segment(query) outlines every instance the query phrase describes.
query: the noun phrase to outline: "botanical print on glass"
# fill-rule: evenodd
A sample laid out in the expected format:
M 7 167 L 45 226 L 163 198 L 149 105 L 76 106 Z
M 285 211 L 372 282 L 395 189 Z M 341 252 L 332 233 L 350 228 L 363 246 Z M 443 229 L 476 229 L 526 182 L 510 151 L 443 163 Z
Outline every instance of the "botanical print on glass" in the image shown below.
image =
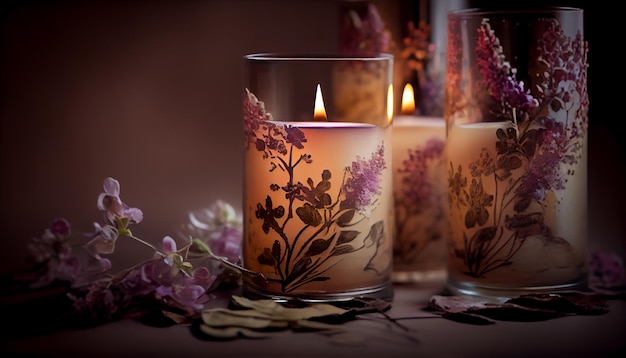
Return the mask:
M 514 41 L 501 42 L 491 25 L 510 20 L 509 26 L 523 26 L 514 19 L 488 18 L 486 14 L 476 30 L 467 30 L 474 42 L 460 36 L 463 19 L 450 17 L 448 69 L 446 103 L 448 130 L 448 181 L 452 236 L 449 246 L 449 270 L 456 278 L 491 285 L 537 287 L 564 284 L 578 280 L 584 276 L 586 255 L 586 195 L 588 98 L 586 85 L 587 69 L 587 43 L 583 40 L 581 30 L 573 37 L 567 36 L 557 19 L 536 17 L 527 34 L 530 46 L 504 52 L 503 43 L 513 46 Z M 506 57 L 507 53 L 517 61 L 518 68 L 513 67 Z M 527 57 L 528 64 L 517 57 Z
M 448 229 L 447 212 L 447 186 L 438 185 L 446 181 L 446 163 L 444 155 L 444 139 L 436 127 L 421 126 L 412 129 L 408 134 L 415 138 L 424 137 L 424 141 L 409 147 L 403 146 L 393 152 L 394 168 L 394 189 L 396 224 L 396 229 L 394 252 L 394 271 L 403 272 L 419 271 L 425 274 L 427 270 L 438 270 L 445 269 L 445 242 Z M 403 128 L 395 127 L 394 139 L 401 143 L 405 138 L 400 135 Z
M 386 130 L 374 125 L 358 123 L 310 122 L 276 122 L 255 95 L 246 89 L 244 100 L 244 123 L 246 164 L 245 209 L 249 211 L 249 219 L 244 224 L 244 264 L 247 269 L 263 274 L 267 282 L 254 281 L 256 288 L 279 295 L 295 295 L 309 293 L 338 293 L 381 285 L 389 280 L 391 268 L 391 245 L 388 234 L 388 212 L 381 210 L 386 202 L 382 193 L 384 187 L 389 187 L 389 154 L 385 153 Z

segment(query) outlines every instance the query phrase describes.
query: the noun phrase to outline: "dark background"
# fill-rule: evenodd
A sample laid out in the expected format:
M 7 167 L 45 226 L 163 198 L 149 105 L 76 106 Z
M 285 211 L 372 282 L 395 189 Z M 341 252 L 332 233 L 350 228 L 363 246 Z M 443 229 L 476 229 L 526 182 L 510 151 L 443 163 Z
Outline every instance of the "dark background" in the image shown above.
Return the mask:
M 278 0 L 148 1 L 2 1 L 0 64 L 1 68 L 0 185 L 0 273 L 18 271 L 24 261 L 27 240 L 42 233 L 55 217 L 67 217 L 76 233 L 92 230 L 92 223 L 103 219 L 95 204 L 105 177 L 112 176 L 120 181 L 122 200 L 144 211 L 144 221 L 132 230 L 138 236 L 155 244 L 187 220 L 187 212 L 207 206 L 221 198 L 238 207 L 241 201 L 242 157 L 241 114 L 242 55 L 255 52 L 324 52 L 337 50 L 339 0 L 282 1 Z M 588 1 L 540 1 L 540 5 L 571 5 L 585 9 L 585 37 L 589 43 L 589 214 L 592 248 L 607 248 L 624 253 L 626 227 L 623 206 L 626 201 L 624 160 L 622 80 L 622 24 L 616 7 Z M 375 1 L 388 29 L 398 37 L 407 18 L 419 19 L 419 1 Z M 119 261 L 152 254 L 130 242 L 118 241 Z M 492 6 L 495 1 L 471 1 L 462 6 Z M 531 2 L 497 1 L 513 7 L 526 6 Z M 445 2 L 451 7 L 459 6 L 457 2 Z

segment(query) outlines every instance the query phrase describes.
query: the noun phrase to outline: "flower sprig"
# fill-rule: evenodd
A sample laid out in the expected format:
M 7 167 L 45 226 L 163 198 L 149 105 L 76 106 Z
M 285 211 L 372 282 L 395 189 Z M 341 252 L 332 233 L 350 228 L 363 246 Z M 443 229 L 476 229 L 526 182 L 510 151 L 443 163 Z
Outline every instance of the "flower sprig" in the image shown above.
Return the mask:
M 77 312 L 89 318 L 108 320 L 128 316 L 137 306 L 154 307 L 145 303 L 149 301 L 162 307 L 163 311 L 173 311 L 190 316 L 198 314 L 214 296 L 213 292 L 220 286 L 239 286 L 241 273 L 255 275 L 239 266 L 242 231 L 242 219 L 231 205 L 221 200 L 216 201 L 210 208 L 189 214 L 189 221 L 177 234 L 179 240 L 184 242 L 181 248 L 172 236 L 163 237 L 160 248 L 134 235 L 130 227 L 143 221 L 143 213 L 140 209 L 128 206 L 120 199 L 120 184 L 116 179 L 109 177 L 104 180 L 103 191 L 98 197 L 97 208 L 104 213 L 103 223 L 94 222 L 94 231 L 77 238 L 72 236 L 70 223 L 64 218 L 55 219 L 50 228 L 45 229 L 43 235 L 33 238 L 28 246 L 38 274 L 38 279 L 31 283 L 31 288 L 40 288 L 58 282 L 69 283 L 68 296 Z M 109 256 L 115 252 L 116 243 L 120 238 L 128 238 L 145 246 L 153 253 L 139 263 L 114 272 Z

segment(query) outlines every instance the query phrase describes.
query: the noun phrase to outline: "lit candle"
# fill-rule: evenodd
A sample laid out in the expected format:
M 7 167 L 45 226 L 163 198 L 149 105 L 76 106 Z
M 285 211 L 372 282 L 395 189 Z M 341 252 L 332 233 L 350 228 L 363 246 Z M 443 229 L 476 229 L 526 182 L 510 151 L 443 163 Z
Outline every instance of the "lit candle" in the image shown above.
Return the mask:
M 445 246 L 448 226 L 447 215 L 447 174 L 443 152 L 445 140 L 445 122 L 442 117 L 428 117 L 415 115 L 415 100 L 412 86 L 408 83 L 403 90 L 401 114 L 393 118 L 393 136 L 392 145 L 394 196 L 396 216 L 396 232 L 394 244 L 394 280 L 399 281 L 422 281 L 445 277 Z
M 391 232 L 393 224 L 389 221 L 392 203 L 392 175 L 387 163 L 391 163 L 391 125 L 386 128 L 368 123 L 338 122 L 328 120 L 322 95 L 322 89 L 318 84 L 312 120 L 307 122 L 267 120 L 266 124 L 275 128 L 269 130 L 259 127 L 263 137 L 269 134 L 284 144 L 283 151 L 277 150 L 266 156 L 255 150 L 245 151 L 245 170 L 247 178 L 254 175 L 254 180 L 245 180 L 245 207 L 249 210 L 247 217 L 261 219 L 245 221 L 245 241 L 243 255 L 246 268 L 262 274 L 270 280 L 263 290 L 277 296 L 293 296 L 306 297 L 316 292 L 326 295 L 340 295 L 365 288 L 378 287 L 391 277 L 391 257 L 392 241 L 385 233 Z

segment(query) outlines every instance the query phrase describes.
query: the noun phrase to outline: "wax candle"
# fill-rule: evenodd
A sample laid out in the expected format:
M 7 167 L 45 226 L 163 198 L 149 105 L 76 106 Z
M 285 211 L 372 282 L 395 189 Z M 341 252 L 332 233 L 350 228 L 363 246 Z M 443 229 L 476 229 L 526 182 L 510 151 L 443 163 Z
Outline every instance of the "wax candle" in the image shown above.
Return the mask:
M 446 261 L 445 249 L 448 227 L 446 212 L 447 206 L 447 186 L 445 162 L 443 152 L 445 137 L 445 123 L 442 117 L 415 116 L 414 96 L 411 85 L 407 84 L 404 89 L 402 101 L 402 114 L 395 117 L 393 121 L 393 173 L 395 213 L 394 262 L 394 280 L 399 282 L 410 281 L 423 281 L 444 278 Z
M 256 275 L 244 275 L 244 293 L 251 296 L 310 301 L 327 301 L 346 300 L 356 297 L 369 297 L 386 300 L 391 298 L 393 209 L 391 161 L 391 128 L 389 115 L 382 111 L 371 112 L 361 120 L 346 115 L 344 93 L 337 90 L 337 76 L 344 78 L 348 72 L 361 76 L 366 69 L 391 71 L 391 57 L 359 58 L 276 58 L 267 57 L 250 59 L 253 90 L 246 89 L 244 101 L 244 131 L 246 135 L 244 158 L 244 234 L 242 253 L 244 267 Z M 360 102 L 375 101 L 377 107 L 385 109 L 391 77 L 388 73 L 386 83 L 368 89 L 384 93 L 374 98 L 357 96 L 355 106 L 361 108 Z M 323 83 L 311 86 L 308 77 L 319 77 Z M 324 88 L 329 88 L 329 107 L 325 106 Z M 380 62 L 372 68 L 360 62 Z M 308 113 L 297 109 L 306 108 L 307 101 L 310 107 Z
M 494 170 L 498 154 L 497 143 L 499 139 L 497 132 L 516 131 L 513 121 L 455 124 L 449 129 L 446 149 L 452 183 L 450 195 L 452 200 L 450 205 L 451 247 L 473 252 L 477 259 L 471 268 L 486 270 L 482 273 L 493 283 L 513 287 L 519 285 L 533 287 L 567 281 L 574 277 L 578 277 L 583 267 L 577 264 L 585 261 L 583 248 L 587 237 L 585 222 L 587 208 L 576 205 L 569 205 L 572 199 L 569 191 L 551 191 L 546 193 L 547 200 L 540 204 L 531 204 L 524 212 L 525 222 L 515 222 L 515 217 L 523 217 L 516 210 L 511 196 L 516 193 L 509 188 L 518 184 L 527 171 L 524 165 L 513 165 L 511 171 Z M 469 261 L 453 256 L 450 261 L 450 274 L 454 277 L 464 277 Z M 568 182 L 568 190 L 583 193 L 586 189 L 586 179 L 573 176 Z M 514 254 L 514 260 L 496 270 L 488 271 L 491 265 L 504 262 Z M 484 236 L 481 249 L 478 243 L 469 245 L 468 239 L 479 240 L 480 235 Z M 574 166 L 575 170 L 586 170 L 586 161 Z M 492 235 L 488 235 L 490 227 L 498 228 Z M 566 244 L 559 237 L 567 237 L 570 243 Z M 525 236 L 518 239 L 521 228 Z M 541 215 L 542 219 L 536 222 L 532 220 Z
M 312 195 L 319 206 L 321 216 L 308 222 L 302 209 L 300 217 L 295 209 L 293 218 L 287 218 L 287 213 L 275 219 L 279 226 L 279 235 L 268 235 L 263 232 L 264 227 L 253 220 L 246 223 L 246 240 L 251 240 L 243 254 L 248 268 L 272 278 L 276 273 L 276 267 L 257 259 L 272 249 L 276 240 L 288 239 L 291 255 L 283 258 L 278 268 L 285 277 L 297 270 L 297 262 L 305 258 L 313 240 L 328 240 L 329 247 L 324 255 L 311 255 L 311 265 L 320 265 L 313 273 L 291 281 L 286 280 L 284 289 L 272 281 L 266 289 L 278 294 L 286 291 L 291 294 L 316 291 L 348 291 L 380 284 L 379 272 L 390 270 L 390 262 L 383 253 L 374 257 L 375 245 L 383 244 L 380 250 L 391 250 L 391 243 L 379 242 L 373 237 L 366 237 L 373 224 L 387 222 L 389 196 L 384 193 L 391 188 L 391 175 L 382 175 L 380 181 L 376 180 L 371 192 L 363 194 L 372 198 L 360 197 L 364 202 L 354 204 L 355 212 L 341 208 L 341 195 L 350 195 L 345 186 L 346 170 L 357 157 L 358 166 L 381 160 L 391 162 L 391 153 L 380 153 L 381 145 L 388 140 L 385 130 L 375 125 L 325 122 L 281 122 L 276 125 L 297 127 L 307 140 L 303 149 L 289 148 L 291 160 L 286 156 L 277 169 L 271 170 L 272 166 L 257 153 L 247 152 L 245 173 L 255 173 L 255 180 L 247 182 L 245 200 L 250 217 L 258 217 L 258 204 L 265 206 L 264 211 L 275 209 L 280 205 L 287 211 L 290 205 L 283 190 L 269 191 L 275 184 L 291 186 L 295 189 L 287 191 L 297 196 Z M 340 235 L 362 233 L 362 239 L 342 245 Z M 311 280 L 318 272 L 332 279 L 316 281 Z M 355 250 L 345 258 L 333 255 L 343 250 Z M 341 212 L 347 212 L 354 217 L 342 223 Z M 303 208 L 301 200 L 297 200 L 292 205 Z M 309 193 L 295 187 L 302 184 Z M 310 157 L 310 162 L 303 161 L 302 156 Z M 312 205 L 308 214 L 315 215 Z M 374 270 L 362 270 L 370 265 Z M 267 201 L 268 197 L 271 201 L 271 208 Z M 367 171 L 374 168 L 362 168 Z M 305 286 L 301 284 L 310 280 Z M 370 201 L 378 201 L 371 205 Z

